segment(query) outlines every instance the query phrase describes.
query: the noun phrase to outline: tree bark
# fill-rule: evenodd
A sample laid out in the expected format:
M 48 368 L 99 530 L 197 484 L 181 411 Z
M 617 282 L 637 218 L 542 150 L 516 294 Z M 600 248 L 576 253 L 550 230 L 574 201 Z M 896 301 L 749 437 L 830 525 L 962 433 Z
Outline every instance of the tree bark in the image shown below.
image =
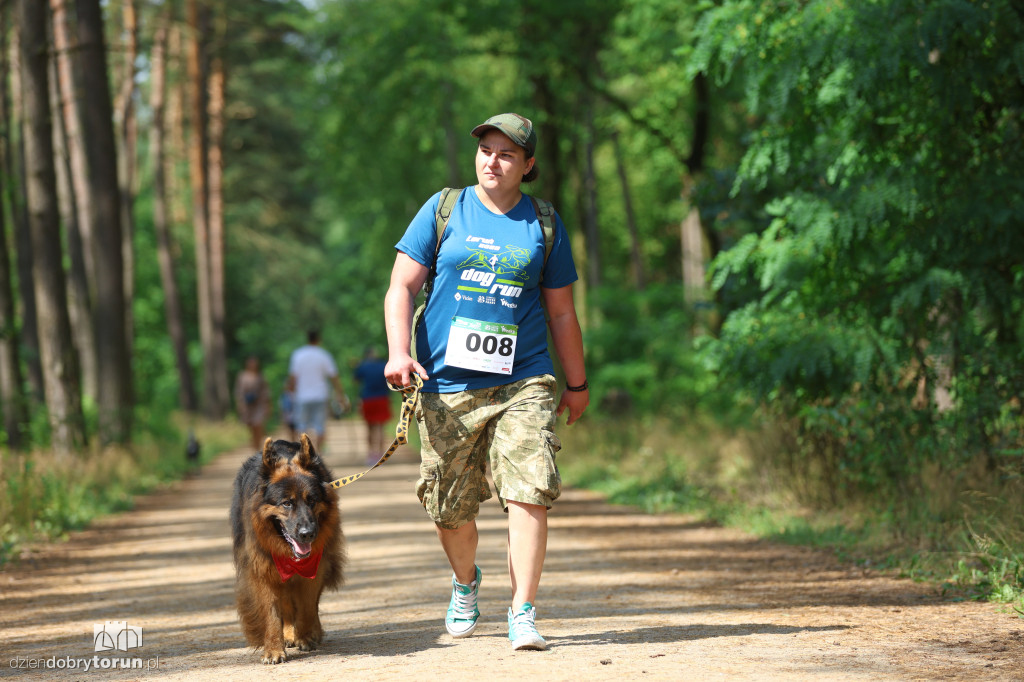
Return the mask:
M 185 189 L 181 174 L 188 157 L 185 129 L 184 112 L 187 82 L 184 65 L 182 29 L 179 22 L 172 22 L 168 28 L 168 46 L 166 55 L 167 109 L 167 124 L 168 144 L 165 149 L 165 179 L 167 190 L 169 217 L 171 225 L 184 225 L 188 222 L 189 208 L 187 204 L 188 193 Z M 172 81 L 171 74 L 178 76 Z
M 695 303 L 704 299 L 706 291 L 706 273 L 704 261 L 704 242 L 698 206 L 691 205 L 681 225 L 682 263 L 682 270 L 684 289 L 684 296 L 687 302 Z M 687 183 L 684 187 L 684 195 L 689 196 L 691 192 L 690 187 L 693 183 Z
M 80 79 L 73 57 L 77 44 L 73 34 L 71 17 L 67 0 L 50 0 L 55 57 L 56 83 L 60 104 L 56 111 L 55 120 L 63 134 L 64 148 L 70 173 L 70 187 L 66 190 L 59 185 L 62 201 L 74 205 L 74 217 L 68 214 L 67 206 L 61 211 L 67 231 L 70 268 L 69 300 L 72 328 L 80 358 L 84 394 L 95 400 L 98 393 L 98 376 L 93 319 L 93 303 L 95 299 L 95 285 L 92 238 L 91 197 L 88 178 L 88 169 L 81 129 L 81 95 Z
M 60 92 L 60 71 L 57 58 L 50 61 L 50 85 L 51 106 L 54 113 L 54 128 L 55 166 L 59 199 L 60 218 L 66 234 L 69 268 L 67 281 L 69 314 L 73 337 L 78 354 L 84 395 L 95 399 L 97 385 L 95 339 L 89 293 L 89 281 L 86 269 L 77 203 L 77 198 L 72 177 L 66 121 L 61 113 L 64 109 Z
M 25 447 L 24 428 L 27 421 L 27 408 L 22 392 L 22 378 L 19 355 L 17 330 L 15 314 L 15 301 L 4 211 L 0 210 L 0 409 L 3 413 L 3 421 L 8 447 L 12 450 L 20 450 Z M 6 36 L 8 29 L 8 8 L 3 6 L 0 10 L 0 36 Z M 0 62 L 0 82 L 6 85 L 8 79 L 7 61 L 4 57 Z M 7 118 L 5 114 L 0 123 L 6 131 Z M 6 45 L 0 44 L 0 54 L 6 49 Z M 3 152 L 6 156 L 6 140 L 3 140 Z M 0 173 L 0 180 L 5 180 L 9 177 Z M 0 187 L 0 196 L 4 188 Z
M 81 110 L 83 93 L 81 75 L 74 57 L 77 51 L 77 43 L 68 0 L 50 0 L 53 20 L 53 35 L 61 103 L 60 113 L 66 133 L 68 148 L 68 155 L 72 170 L 72 178 L 78 213 L 78 221 L 82 233 L 83 253 L 89 285 L 87 300 L 91 303 L 95 298 L 95 268 L 92 251 L 92 212 L 88 165 L 82 130 L 83 114 Z
M 198 303 L 200 343 L 203 347 L 203 401 L 205 414 L 212 419 L 221 419 L 227 411 L 227 400 L 220 395 L 219 366 L 214 315 L 213 251 L 216 246 L 211 239 L 210 230 L 209 142 L 208 133 L 207 95 L 209 78 L 205 50 L 207 27 L 206 7 L 200 5 L 199 0 L 185 0 L 185 23 L 188 28 L 185 45 L 188 74 L 188 106 L 191 116 L 189 129 L 191 133 L 188 142 L 188 167 L 193 205 L 193 228 L 196 234 L 196 284 Z
M 707 77 L 699 73 L 694 80 L 695 105 L 694 130 L 690 152 L 685 162 L 687 174 L 683 179 L 682 198 L 690 207 L 680 227 L 684 295 L 688 302 L 695 303 L 704 299 L 707 294 L 705 259 L 705 243 L 710 253 L 710 260 L 716 256 L 719 248 L 718 237 L 710 228 L 702 223 L 698 207 L 693 200 L 693 190 L 699 174 L 703 171 L 705 151 L 709 136 L 710 120 L 710 97 Z
M 49 101 L 47 64 L 48 45 L 46 23 L 47 5 L 36 0 L 19 0 L 20 17 L 23 102 L 26 120 L 25 141 L 28 208 L 35 256 L 34 279 L 40 326 L 46 400 L 51 428 L 52 447 L 58 454 L 67 455 L 85 446 L 84 418 L 82 414 L 77 362 L 72 342 L 62 261 L 50 106 Z
M 96 297 L 94 312 L 97 351 L 99 436 L 102 445 L 130 443 L 132 418 L 132 380 L 127 328 L 120 196 L 111 99 L 100 0 L 76 0 L 77 18 L 78 56 L 82 72 L 84 128 L 92 204 Z
M 0 409 L 3 413 L 3 422 L 7 440 L 7 446 L 12 450 L 20 450 L 25 446 L 23 429 L 27 419 L 27 412 L 21 389 L 22 380 L 19 360 L 11 266 L 7 244 L 6 229 L 3 211 L 0 211 Z M 0 73 L 5 78 L 7 73 Z
M 192 372 L 187 353 L 187 343 L 179 290 L 174 273 L 174 262 L 170 227 L 168 221 L 165 146 L 165 110 L 168 27 L 172 19 L 173 4 L 168 3 L 155 32 L 151 58 L 150 105 L 152 116 L 150 135 L 150 151 L 153 169 L 154 228 L 156 236 L 161 281 L 163 286 L 165 315 L 179 376 L 179 402 L 182 408 L 190 412 L 197 412 L 198 406 Z
M 189 150 L 189 166 L 192 195 L 192 215 L 195 240 L 198 324 L 203 355 L 203 404 L 207 416 L 217 419 L 226 411 L 219 401 L 216 375 L 218 370 L 214 353 L 210 250 L 207 159 L 207 116 L 206 109 L 207 75 L 204 60 L 202 42 L 205 32 L 198 0 L 186 0 L 186 22 L 188 29 L 186 44 L 189 90 L 189 107 L 191 111 Z
M 32 236 L 28 213 L 26 194 L 24 114 L 22 100 L 20 44 L 18 31 L 12 31 L 11 58 L 11 96 L 9 101 L 6 83 L 0 85 L 0 90 L 3 94 L 4 119 L 8 122 L 3 131 L 6 149 L 4 169 L 8 178 L 18 180 L 18 184 L 7 182 L 8 200 L 13 219 L 16 254 L 17 279 L 20 284 L 18 291 L 21 307 L 21 339 L 32 398 L 37 403 L 43 403 L 45 391 L 38 328 L 38 313 L 33 282 L 33 261 Z M 17 130 L 17 146 L 11 144 L 10 130 Z M 5 57 L 9 54 L 5 48 Z
M 208 107 L 210 130 L 208 157 L 209 189 L 210 279 L 212 330 L 211 349 L 213 356 L 214 377 L 217 391 L 218 419 L 226 414 L 231 398 L 227 367 L 225 289 L 225 235 L 223 189 L 223 143 L 226 76 L 223 55 L 219 53 L 213 61 L 210 74 Z M 223 31 L 219 30 L 219 39 L 223 41 Z M 222 42 L 217 50 L 222 52 Z
M 545 113 L 540 123 L 536 122 L 539 142 L 537 161 L 538 165 L 539 181 L 542 187 L 541 196 L 554 203 L 556 210 L 563 198 L 565 179 L 561 155 L 556 142 L 561 139 L 561 131 L 557 123 L 560 100 L 552 93 L 549 79 L 546 74 L 536 74 L 531 78 L 534 89 L 534 98 L 538 109 Z
M 122 9 L 125 39 L 123 70 L 115 111 L 120 143 L 118 147 L 118 176 L 120 180 L 120 189 L 122 232 L 122 252 L 124 277 L 125 319 L 127 351 L 130 357 L 132 351 L 134 331 L 134 317 L 131 303 L 134 299 L 134 235 L 135 229 L 133 208 L 134 204 L 136 165 L 137 130 L 134 106 L 136 68 L 135 63 L 138 53 L 138 28 L 136 0 L 123 0 Z

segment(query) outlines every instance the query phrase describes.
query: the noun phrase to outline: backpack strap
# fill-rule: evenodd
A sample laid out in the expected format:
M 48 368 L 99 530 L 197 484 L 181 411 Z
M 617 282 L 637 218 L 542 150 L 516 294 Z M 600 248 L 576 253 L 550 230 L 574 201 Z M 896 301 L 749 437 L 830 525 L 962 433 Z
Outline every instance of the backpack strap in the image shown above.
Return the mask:
M 453 209 L 464 189 L 447 187 L 442 190 L 435 213 L 436 246 L 433 259 L 427 279 L 424 284 L 424 293 L 427 300 L 430 296 L 436 275 L 437 261 L 444 232 Z M 529 195 L 541 225 L 544 241 L 544 258 L 540 276 L 541 282 L 543 278 L 543 271 L 553 246 L 555 233 L 553 205 L 549 201 Z M 416 334 L 426 306 L 426 300 L 415 309 L 412 324 L 411 352 L 414 358 L 416 357 Z
M 541 283 L 543 279 L 543 270 L 552 249 L 555 235 L 554 222 L 554 208 L 551 202 L 529 195 L 534 206 L 535 212 L 540 222 L 544 239 L 544 258 L 540 276 Z
M 442 190 L 435 213 L 435 220 L 436 240 L 435 251 L 429 274 L 424 286 L 424 293 L 429 297 L 433 287 L 433 282 L 436 276 L 437 259 L 446 227 L 453 209 L 461 194 L 464 189 L 447 187 Z M 533 205 L 541 226 L 544 239 L 544 258 L 540 278 L 543 279 L 543 267 L 546 263 L 552 249 L 555 235 L 554 217 L 555 213 L 553 204 L 547 200 L 528 195 Z
M 442 190 L 435 213 L 436 242 L 434 255 L 428 275 L 423 287 L 425 298 L 419 305 L 414 312 L 411 328 L 411 354 L 416 360 L 416 334 L 425 309 L 426 303 L 430 296 L 433 288 L 433 283 L 436 276 L 437 261 L 444 232 L 454 206 L 462 192 L 462 188 L 453 188 L 447 187 Z
M 436 276 L 437 260 L 444 232 L 453 209 L 463 189 L 446 187 L 442 190 L 435 213 L 436 244 L 434 256 L 428 277 L 424 285 L 424 293 L 429 297 L 433 287 L 433 282 Z

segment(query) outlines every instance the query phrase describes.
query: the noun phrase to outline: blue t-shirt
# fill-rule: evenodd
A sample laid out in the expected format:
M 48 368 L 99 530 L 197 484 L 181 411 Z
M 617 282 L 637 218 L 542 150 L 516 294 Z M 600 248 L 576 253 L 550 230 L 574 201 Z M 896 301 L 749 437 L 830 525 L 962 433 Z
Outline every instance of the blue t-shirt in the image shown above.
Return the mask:
M 364 399 L 385 396 L 389 395 L 390 391 L 384 372 L 386 361 L 382 359 L 368 359 L 361 362 L 354 370 L 354 376 L 360 384 L 359 398 Z
M 559 216 L 555 214 L 555 234 L 551 251 L 545 266 L 543 231 L 530 198 L 524 195 L 516 206 L 506 215 L 495 214 L 485 207 L 472 187 L 463 190 L 456 202 L 443 235 L 432 292 L 416 337 L 416 356 L 431 378 L 424 382 L 423 391 L 446 393 L 497 386 L 534 376 L 553 373 L 553 365 L 548 351 L 546 319 L 542 305 L 540 283 L 543 266 L 543 288 L 560 288 L 571 284 L 578 279 L 567 233 Z M 510 374 L 487 372 L 446 365 L 445 358 L 450 331 L 454 317 L 518 326 L 514 363 Z M 395 248 L 429 269 L 433 261 L 436 244 L 435 214 L 440 196 L 438 192 L 422 206 Z

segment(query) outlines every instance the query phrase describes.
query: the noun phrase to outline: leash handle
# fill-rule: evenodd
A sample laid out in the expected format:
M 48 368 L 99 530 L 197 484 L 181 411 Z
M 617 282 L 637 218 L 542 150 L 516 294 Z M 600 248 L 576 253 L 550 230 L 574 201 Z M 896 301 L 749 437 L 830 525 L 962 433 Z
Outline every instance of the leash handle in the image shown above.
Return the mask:
M 374 469 L 382 465 L 400 446 L 408 442 L 409 423 L 414 412 L 419 393 L 423 384 L 421 377 L 416 374 L 412 374 L 412 382 L 409 386 L 398 387 L 388 381 L 388 385 L 391 390 L 403 393 L 400 417 L 396 427 L 396 436 L 392 443 L 387 450 L 375 464 L 363 472 L 334 480 L 326 485 L 333 488 L 338 489 L 359 479 Z

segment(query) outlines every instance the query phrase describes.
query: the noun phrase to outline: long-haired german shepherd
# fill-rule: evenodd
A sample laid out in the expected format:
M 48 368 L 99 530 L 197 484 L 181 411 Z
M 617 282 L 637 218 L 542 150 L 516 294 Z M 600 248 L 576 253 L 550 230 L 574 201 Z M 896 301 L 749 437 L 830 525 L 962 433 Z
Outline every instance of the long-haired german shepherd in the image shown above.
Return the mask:
M 325 589 L 337 589 L 343 581 L 344 552 L 337 493 L 326 485 L 333 478 L 306 434 L 302 434 L 300 443 L 266 439 L 262 453 L 253 454 L 242 466 L 235 479 L 231 515 L 234 561 L 236 569 L 236 603 L 244 635 L 251 646 L 263 649 L 262 663 L 275 664 L 286 660 L 285 646 L 305 651 L 313 649 L 322 641 L 323 633 L 318 610 L 320 596 Z

